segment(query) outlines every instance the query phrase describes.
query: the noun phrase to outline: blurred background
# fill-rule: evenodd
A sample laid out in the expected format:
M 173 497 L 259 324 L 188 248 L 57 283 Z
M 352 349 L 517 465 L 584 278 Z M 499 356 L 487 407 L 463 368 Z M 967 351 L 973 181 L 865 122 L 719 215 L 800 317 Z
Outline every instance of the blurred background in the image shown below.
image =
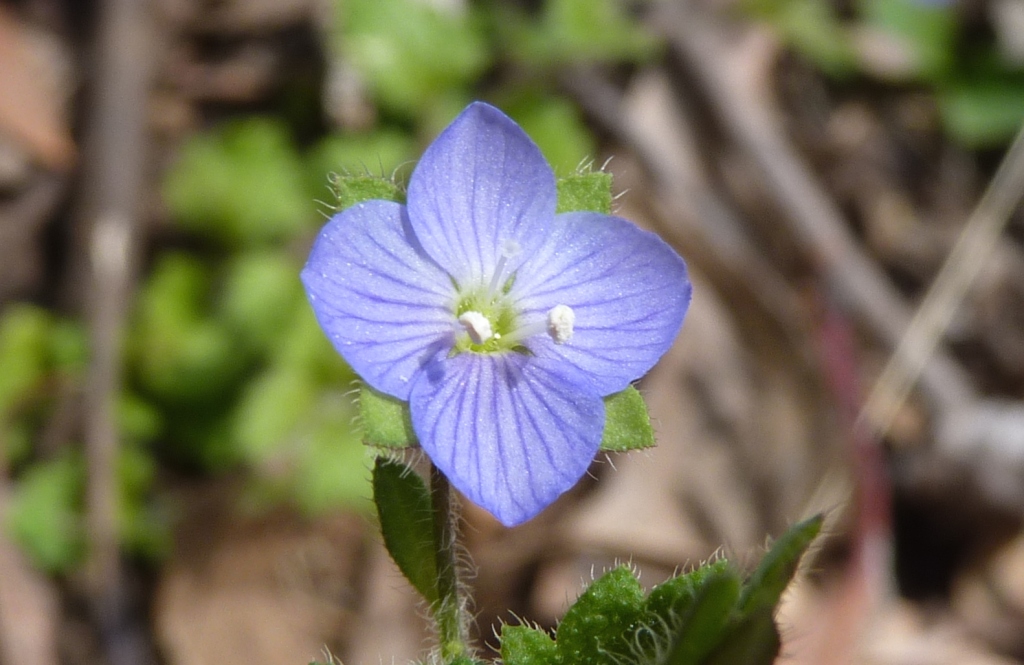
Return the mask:
M 751 563 L 790 522 L 825 510 L 828 530 L 782 608 L 783 663 L 993 665 L 1024 662 L 1024 218 L 1014 213 L 1023 157 L 1009 147 L 1024 116 L 1024 0 L 3 0 L 0 7 L 0 659 L 2 665 L 300 664 L 334 655 L 348 665 L 409 662 L 428 645 L 424 611 L 379 544 L 368 484 L 371 453 L 362 446 L 352 395 L 354 377 L 317 328 L 297 277 L 312 239 L 332 209 L 331 173 L 373 174 L 405 181 L 423 147 L 472 99 L 503 107 L 539 144 L 558 174 L 603 167 L 615 175 L 617 213 L 658 232 L 687 258 L 696 287 L 693 304 L 677 345 L 642 383 L 661 443 L 654 450 L 597 460 L 581 484 L 535 520 L 509 531 L 472 505 L 463 510 L 479 640 L 493 647 L 495 627 L 522 617 L 550 628 L 592 575 L 620 560 L 633 562 L 647 585 L 718 554 Z M 878 438 L 853 425 L 861 407 L 990 182 L 1001 205 L 981 209 L 1007 226 L 968 235 L 992 250 L 953 260 L 954 274 L 978 277 L 930 333 L 943 339 L 908 401 L 882 390 Z

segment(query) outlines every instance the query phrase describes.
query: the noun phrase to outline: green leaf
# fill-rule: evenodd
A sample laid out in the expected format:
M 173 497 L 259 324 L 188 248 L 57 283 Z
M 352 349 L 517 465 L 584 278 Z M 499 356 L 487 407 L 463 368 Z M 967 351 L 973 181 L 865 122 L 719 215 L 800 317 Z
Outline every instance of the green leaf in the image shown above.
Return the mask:
M 534 65 L 555 65 L 579 61 L 602 62 L 641 60 L 653 54 L 658 46 L 657 40 L 633 20 L 620 0 L 548 0 L 544 5 L 539 21 L 531 21 L 506 9 L 498 19 L 498 24 L 505 33 L 503 40 L 516 56 Z
M 730 568 L 722 572 L 709 576 L 704 580 L 688 613 L 671 636 L 671 649 L 663 665 L 699 665 L 708 654 L 712 652 L 721 641 L 737 602 L 740 591 L 740 579 Z
M 671 627 L 678 627 L 691 610 L 699 592 L 708 579 L 728 573 L 731 564 L 725 559 L 720 559 L 714 562 L 701 566 L 686 574 L 674 577 L 656 586 L 650 593 L 646 602 L 646 610 Z
M 955 41 L 957 29 L 957 17 L 953 6 L 914 0 L 860 0 L 859 7 L 865 25 L 884 32 L 898 40 L 907 50 L 911 58 L 910 66 L 914 75 L 931 80 L 942 80 L 955 64 Z
M 851 75 L 857 68 L 857 57 L 848 31 L 841 21 L 832 3 L 819 0 L 744 0 L 744 9 L 768 21 L 794 49 L 830 75 L 839 77 Z
M 232 416 L 232 435 L 240 451 L 250 463 L 259 464 L 280 455 L 299 425 L 307 420 L 316 402 L 317 389 L 306 374 L 289 367 L 272 367 L 246 385 Z
M 606 413 L 606 420 L 601 445 L 601 450 L 619 452 L 648 448 L 655 446 L 655 438 L 646 406 L 641 395 L 634 387 L 630 385 L 627 389 L 604 398 Z
M 803 554 L 820 531 L 823 521 L 823 516 L 819 514 L 793 526 L 776 541 L 744 586 L 739 608 L 744 615 L 763 607 L 774 608 L 785 589 L 795 574 Z
M 364 433 L 364 442 L 369 445 L 385 448 L 401 448 L 417 446 L 418 442 L 412 426 L 408 403 L 376 391 L 363 383 L 360 392 L 360 418 Z
M 81 458 L 73 455 L 64 455 L 53 460 L 38 464 L 29 469 L 15 486 L 7 513 L 6 525 L 14 539 L 40 568 L 49 572 L 65 572 L 79 562 L 84 552 L 84 536 L 80 514 L 83 493 L 85 486 L 85 469 Z
M 271 354 L 271 363 L 291 367 L 299 371 L 309 373 L 319 385 L 331 388 L 346 387 L 357 378 L 330 342 L 316 320 L 313 310 L 307 303 L 303 303 L 293 315 L 290 324 L 285 331 L 280 345 L 270 350 Z
M 502 662 L 506 665 L 552 665 L 558 661 L 557 650 L 555 642 L 548 633 L 540 629 L 522 625 L 514 626 L 506 624 L 502 626 L 500 638 Z
M 954 140 L 966 147 L 974 149 L 999 147 L 1012 138 L 1024 122 L 1024 80 L 1020 77 L 993 76 L 964 79 L 939 90 L 937 97 L 944 126 Z
M 164 426 L 163 415 L 157 408 L 134 393 L 123 391 L 120 396 L 117 403 L 117 421 L 119 429 L 124 439 L 133 443 L 148 443 L 160 436 Z
M 545 95 L 526 93 L 502 107 L 538 145 L 547 160 L 557 174 L 571 173 L 596 152 L 594 141 L 576 106 L 567 99 Z
M 50 315 L 41 308 L 24 304 L 14 304 L 6 308 L 0 318 L 0 400 L 0 419 L 6 418 L 45 378 L 48 353 L 47 345 L 52 324 Z
M 119 499 L 117 509 L 118 530 L 121 543 L 125 549 L 135 554 L 152 559 L 160 558 L 168 553 L 172 548 L 171 518 L 151 497 L 157 470 L 157 462 L 149 452 L 135 444 L 120 447 L 116 465 L 118 481 Z
M 227 124 L 216 131 L 197 136 L 184 146 L 179 159 L 169 172 L 163 188 L 164 197 L 175 219 L 186 229 L 228 244 L 261 244 L 292 238 L 316 220 L 314 207 L 304 188 L 302 164 L 285 126 L 278 121 L 267 118 L 248 118 Z
M 471 12 L 450 11 L 416 0 L 350 0 L 333 3 L 338 11 L 337 47 L 357 70 L 383 106 L 410 117 L 417 117 L 451 90 L 461 88 L 476 79 L 489 64 L 490 54 L 484 35 Z
M 265 250 L 257 250 L 243 253 L 231 259 L 227 265 L 227 273 L 220 303 L 220 313 L 247 348 L 267 353 L 279 346 L 298 308 L 307 307 L 298 274 L 299 270 L 287 256 L 280 252 Z
M 385 200 L 399 202 L 404 202 L 404 193 L 398 185 L 391 180 L 382 177 L 370 175 L 336 175 L 332 184 L 336 202 L 335 209 L 340 211 L 369 200 Z
M 577 173 L 557 179 L 557 213 L 580 211 L 593 211 L 607 214 L 611 214 L 612 194 L 612 175 L 602 171 L 593 171 L 584 173 Z
M 150 392 L 166 400 L 181 403 L 206 403 L 221 396 L 238 381 L 246 366 L 246 359 L 239 351 L 235 336 L 222 322 L 208 317 L 206 312 L 211 286 L 210 273 L 201 262 L 189 255 L 169 253 L 163 255 L 140 294 L 131 343 L 137 374 L 141 384 Z
M 610 571 L 594 582 L 589 587 L 568 610 L 556 633 L 558 654 L 562 662 L 577 665 L 606 665 L 618 657 L 624 659 L 630 656 L 634 631 L 643 624 L 644 615 L 643 608 L 644 596 L 642 588 L 630 569 L 624 565 Z
M 320 514 L 341 506 L 365 510 L 371 505 L 372 489 L 366 456 L 368 452 L 361 442 L 358 428 L 353 426 L 353 404 L 347 399 L 327 393 L 316 403 L 313 430 L 304 440 L 297 463 L 293 492 L 300 508 L 308 514 Z
M 773 619 L 773 607 L 763 607 L 754 611 L 732 626 L 724 636 L 719 645 L 709 656 L 701 661 L 701 665 L 772 665 L 779 653 L 781 645 L 778 630 Z
M 373 491 L 385 545 L 399 568 L 412 585 L 431 604 L 438 602 L 437 571 L 433 531 L 433 515 L 429 493 L 422 479 L 413 471 L 401 463 L 378 457 L 373 474 Z
M 56 319 L 52 328 L 50 339 L 50 354 L 53 365 L 59 371 L 75 375 L 83 375 L 86 369 L 89 357 L 89 336 L 83 325 L 76 321 Z

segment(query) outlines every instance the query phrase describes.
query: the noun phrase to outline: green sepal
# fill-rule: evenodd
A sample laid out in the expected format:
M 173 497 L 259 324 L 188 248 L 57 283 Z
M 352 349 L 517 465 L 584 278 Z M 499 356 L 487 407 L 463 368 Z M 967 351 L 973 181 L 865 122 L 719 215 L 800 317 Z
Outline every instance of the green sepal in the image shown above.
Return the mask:
M 592 171 L 572 174 L 558 179 L 557 184 L 557 198 L 556 213 L 582 211 L 592 211 L 611 215 L 612 195 L 612 175 L 602 171 Z
M 335 198 L 334 208 L 339 211 L 370 200 L 383 200 L 404 203 L 405 197 L 403 190 L 392 180 L 384 177 L 363 174 L 359 175 L 353 175 L 347 174 L 337 175 L 332 176 L 331 188 Z
M 740 611 L 745 615 L 764 607 L 774 608 L 796 572 L 801 558 L 822 527 L 823 516 L 819 514 L 793 526 L 777 540 L 745 584 L 739 605 Z
M 600 448 L 606 452 L 622 452 L 653 447 L 655 443 L 654 434 L 647 408 L 639 391 L 630 385 L 626 390 L 604 397 L 606 417 Z
M 399 448 L 413 447 L 419 445 L 412 427 L 408 403 L 376 391 L 363 383 L 361 386 L 359 399 L 360 417 L 363 429 L 364 444 L 384 448 Z
M 359 400 L 364 444 L 392 450 L 419 446 L 412 424 L 408 403 L 374 390 L 365 384 L 361 386 Z M 656 443 L 646 406 L 640 393 L 631 385 L 624 391 L 605 397 L 606 420 L 600 449 L 609 452 L 621 452 L 652 447 Z
M 373 472 L 373 492 L 385 545 L 398 567 L 416 590 L 431 604 L 438 602 L 439 598 L 431 502 L 428 490 L 422 479 L 410 468 L 399 462 L 378 457 Z
M 507 624 L 502 626 L 500 638 L 502 662 L 506 665 L 551 665 L 558 662 L 556 643 L 548 633 L 540 629 L 522 625 L 513 626 Z
M 632 571 L 626 566 L 621 566 L 610 571 L 594 582 L 589 587 L 568 610 L 556 633 L 556 643 L 560 662 L 575 665 L 604 665 L 618 658 L 625 663 L 632 652 L 633 636 L 636 630 L 644 624 L 644 593 Z

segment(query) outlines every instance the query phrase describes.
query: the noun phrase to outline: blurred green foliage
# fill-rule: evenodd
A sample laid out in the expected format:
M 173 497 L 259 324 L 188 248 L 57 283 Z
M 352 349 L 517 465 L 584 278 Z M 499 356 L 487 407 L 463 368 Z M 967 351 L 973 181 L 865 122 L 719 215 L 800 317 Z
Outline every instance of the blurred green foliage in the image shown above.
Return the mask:
M 497 25 L 504 46 L 513 57 L 531 66 L 538 67 L 595 62 L 610 62 L 626 60 L 642 60 L 654 54 L 658 47 L 658 41 L 630 18 L 623 2 L 616 0 L 549 0 L 542 5 L 538 15 L 528 16 L 511 3 L 497 8 Z
M 334 2 L 337 16 L 334 44 L 336 49 L 358 69 L 380 105 L 392 111 L 414 119 L 432 111 L 447 98 L 464 96 L 468 88 L 490 64 L 492 54 L 478 14 L 470 11 L 445 11 L 425 2 L 414 0 L 346 0 Z
M 993 37 L 994 25 L 983 31 L 966 24 L 970 18 L 962 9 L 962 3 L 919 0 L 856 0 L 851 15 L 840 15 L 832 0 L 743 0 L 745 11 L 770 23 L 793 49 L 828 74 L 844 80 L 860 75 L 899 85 L 921 87 L 933 94 L 944 129 L 952 139 L 969 148 L 997 147 L 1010 140 L 1024 121 L 1024 65 L 1001 55 Z

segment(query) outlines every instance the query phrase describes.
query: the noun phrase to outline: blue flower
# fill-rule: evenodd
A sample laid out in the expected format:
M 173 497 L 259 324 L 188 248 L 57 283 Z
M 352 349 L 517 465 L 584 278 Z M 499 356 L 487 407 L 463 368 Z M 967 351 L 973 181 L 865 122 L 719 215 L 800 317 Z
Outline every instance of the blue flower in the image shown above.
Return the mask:
M 492 106 L 478 102 L 467 107 L 425 152 L 409 181 L 406 205 L 375 199 L 344 210 L 330 220 L 317 239 L 301 276 L 318 321 L 342 356 L 372 388 L 409 403 L 413 428 L 425 453 L 462 493 L 510 527 L 530 519 L 580 480 L 599 448 L 605 419 L 603 397 L 622 390 L 648 371 L 671 345 L 681 325 L 692 291 L 683 260 L 656 236 L 621 218 L 590 212 L 556 213 L 556 178 L 535 144 L 512 120 Z

